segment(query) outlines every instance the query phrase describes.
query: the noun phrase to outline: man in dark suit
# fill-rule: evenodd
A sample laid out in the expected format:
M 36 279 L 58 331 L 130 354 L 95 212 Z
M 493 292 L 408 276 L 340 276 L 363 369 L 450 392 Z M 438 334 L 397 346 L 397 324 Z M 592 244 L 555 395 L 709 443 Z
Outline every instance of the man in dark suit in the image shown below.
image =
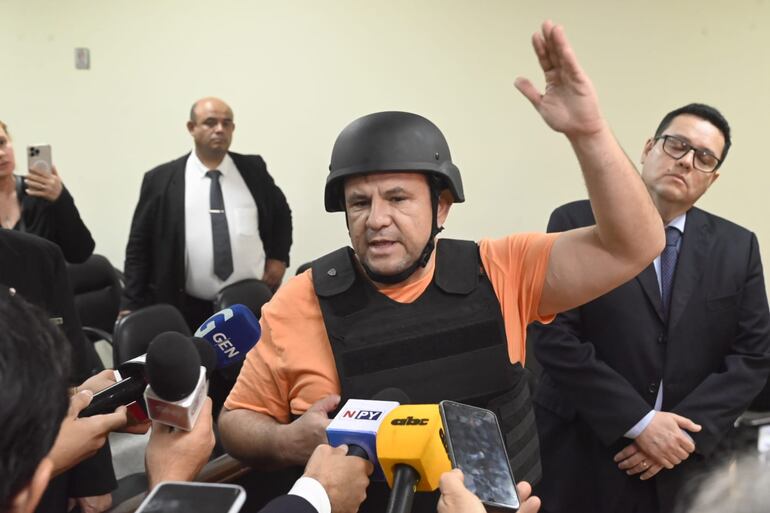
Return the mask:
M 221 288 L 237 281 L 252 278 L 261 279 L 274 290 L 279 286 L 288 264 L 292 235 L 291 212 L 284 196 L 269 174 L 262 157 L 228 152 L 235 127 L 231 108 L 218 98 L 203 98 L 193 105 L 187 127 L 196 147 L 190 154 L 157 167 L 145 174 L 126 249 L 125 270 L 126 284 L 122 305 L 122 314 L 155 303 L 170 303 L 182 311 L 193 331 L 213 312 L 212 301 Z
M 534 325 L 530 330 L 531 344 L 543 370 L 535 398 L 535 409 L 541 441 L 543 480 L 534 492 L 542 497 L 545 512 L 575 511 L 622 512 L 671 511 L 688 481 L 708 466 L 720 441 L 766 382 L 770 366 L 770 320 L 757 238 L 751 231 L 692 206 L 717 178 L 730 145 L 730 126 L 718 111 L 703 104 L 692 104 L 668 113 L 644 147 L 642 177 L 667 229 L 667 245 L 660 257 L 637 277 L 582 307 L 560 314 L 550 326 Z M 588 201 L 566 204 L 552 213 L 547 231 L 562 231 L 595 223 Z

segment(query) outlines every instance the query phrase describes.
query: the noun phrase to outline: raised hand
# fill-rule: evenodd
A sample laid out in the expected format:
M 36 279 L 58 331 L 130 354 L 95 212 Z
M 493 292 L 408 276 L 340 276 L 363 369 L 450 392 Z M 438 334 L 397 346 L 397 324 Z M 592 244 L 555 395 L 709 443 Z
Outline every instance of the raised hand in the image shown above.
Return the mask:
M 569 137 L 594 134 L 605 128 L 606 124 L 601 114 L 595 90 L 591 81 L 580 66 L 561 25 L 554 25 L 550 20 L 543 23 L 541 32 L 535 33 L 532 38 L 532 44 L 544 74 L 546 84 L 544 93 L 540 93 L 528 78 L 516 78 L 515 85 L 533 105 L 550 127 L 554 130 L 563 133 Z

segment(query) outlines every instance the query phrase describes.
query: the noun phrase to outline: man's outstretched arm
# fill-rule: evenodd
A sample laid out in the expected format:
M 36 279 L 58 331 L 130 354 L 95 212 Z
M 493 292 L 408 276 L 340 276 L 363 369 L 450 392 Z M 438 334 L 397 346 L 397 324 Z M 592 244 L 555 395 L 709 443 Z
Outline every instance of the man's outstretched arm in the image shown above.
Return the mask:
M 515 85 L 529 100 L 551 128 L 567 136 L 580 163 L 597 225 L 567 232 L 556 240 L 553 247 L 539 309 L 540 316 L 545 316 L 572 308 L 593 299 L 630 279 L 641 271 L 661 252 L 665 242 L 662 222 L 637 171 L 616 140 L 601 113 L 595 90 L 589 78 L 581 68 L 562 28 L 547 21 L 533 37 L 533 46 L 545 76 L 546 87 L 542 95 L 528 79 L 518 78 Z

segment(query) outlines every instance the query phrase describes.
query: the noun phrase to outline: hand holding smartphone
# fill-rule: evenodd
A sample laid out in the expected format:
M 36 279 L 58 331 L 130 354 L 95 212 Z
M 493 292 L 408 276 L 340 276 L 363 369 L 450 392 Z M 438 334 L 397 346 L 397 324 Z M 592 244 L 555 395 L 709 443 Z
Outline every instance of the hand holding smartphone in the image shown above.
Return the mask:
M 492 411 L 446 400 L 439 404 L 446 440 L 447 451 L 453 468 L 460 468 L 465 476 L 464 485 L 477 496 L 488 509 L 493 510 L 500 509 L 510 511 L 516 511 L 521 507 L 503 438 L 495 415 Z

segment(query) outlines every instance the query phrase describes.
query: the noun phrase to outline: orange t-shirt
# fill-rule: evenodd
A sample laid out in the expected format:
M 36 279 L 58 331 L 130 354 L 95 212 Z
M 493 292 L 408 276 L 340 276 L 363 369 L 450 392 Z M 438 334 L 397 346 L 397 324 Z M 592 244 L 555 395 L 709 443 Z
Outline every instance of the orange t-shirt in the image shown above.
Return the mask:
M 263 306 L 261 320 L 262 338 L 248 354 L 238 379 L 225 404 L 226 409 L 247 409 L 269 415 L 283 423 L 289 422 L 292 414 L 300 415 L 323 396 L 340 393 L 340 386 L 332 351 L 312 281 L 311 269 L 285 283 L 270 301 Z M 539 318 L 538 310 L 552 244 L 560 234 L 526 233 L 493 240 L 481 240 L 479 244 L 482 263 L 500 303 L 504 321 L 509 355 L 512 362 L 523 362 L 525 357 L 526 326 L 533 321 L 550 322 L 554 316 Z M 401 303 L 413 302 L 424 292 L 433 278 L 434 262 L 432 258 L 426 275 L 416 282 L 380 288 L 380 292 Z

